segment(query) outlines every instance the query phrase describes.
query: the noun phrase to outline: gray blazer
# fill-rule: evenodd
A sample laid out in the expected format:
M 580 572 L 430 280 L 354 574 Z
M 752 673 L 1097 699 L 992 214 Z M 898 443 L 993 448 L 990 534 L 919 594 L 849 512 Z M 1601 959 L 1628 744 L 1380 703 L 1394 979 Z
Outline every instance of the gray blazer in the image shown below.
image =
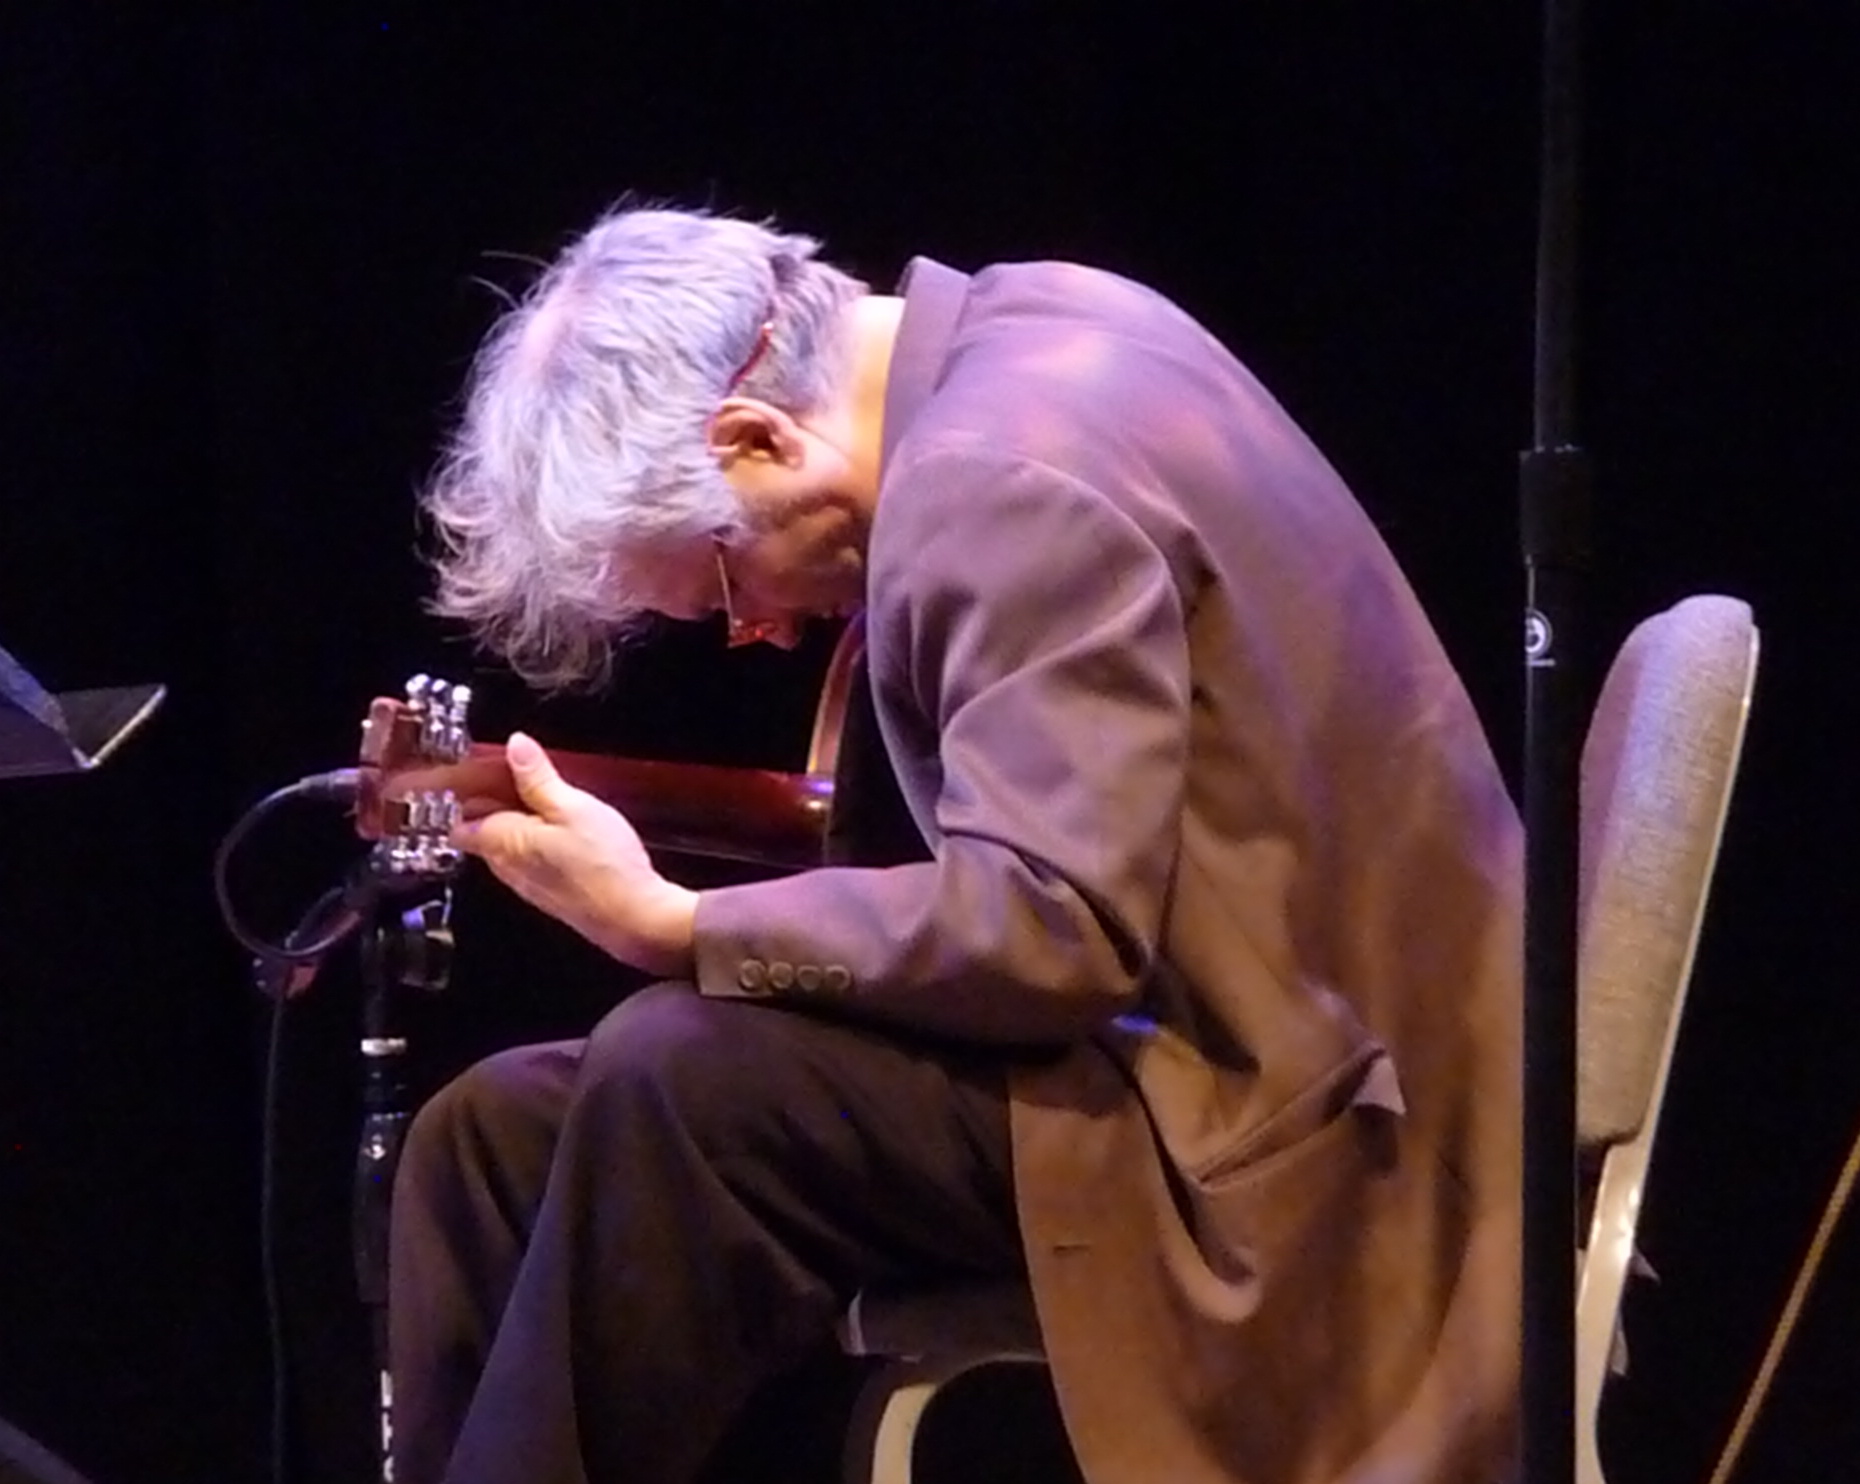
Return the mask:
M 871 1020 L 1001 1045 L 1010 1063 L 1017 1202 L 1032 1284 L 1069 1433 L 1092 1484 L 1435 1484 L 1493 1479 L 1509 1460 L 1516 1418 L 1519 1213 L 1520 827 L 1468 698 L 1391 556 L 1334 471 L 1259 383 L 1191 318 L 1146 288 L 1065 263 L 1000 266 L 970 278 L 922 259 L 912 266 L 887 403 L 881 492 L 868 557 L 868 656 L 882 737 L 932 860 L 880 869 L 833 869 L 704 895 L 696 924 L 702 992 L 810 996 Z M 745 966 L 797 965 L 780 987 Z

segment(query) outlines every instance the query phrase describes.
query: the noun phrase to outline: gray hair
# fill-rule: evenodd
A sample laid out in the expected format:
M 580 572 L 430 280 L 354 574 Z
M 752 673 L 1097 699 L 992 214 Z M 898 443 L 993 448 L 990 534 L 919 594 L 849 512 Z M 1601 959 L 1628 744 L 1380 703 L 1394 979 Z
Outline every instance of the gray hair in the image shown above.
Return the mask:
M 848 369 L 840 316 L 866 286 L 815 258 L 820 243 L 767 226 L 696 212 L 621 207 L 611 211 L 568 247 L 488 333 L 473 363 L 462 419 L 421 501 L 440 538 L 433 612 L 467 622 L 478 639 L 532 684 L 549 688 L 602 681 L 610 668 L 610 645 L 653 608 L 655 561 L 743 525 L 737 499 L 706 446 L 708 421 L 770 322 L 771 340 L 737 390 L 801 415 L 832 403 Z

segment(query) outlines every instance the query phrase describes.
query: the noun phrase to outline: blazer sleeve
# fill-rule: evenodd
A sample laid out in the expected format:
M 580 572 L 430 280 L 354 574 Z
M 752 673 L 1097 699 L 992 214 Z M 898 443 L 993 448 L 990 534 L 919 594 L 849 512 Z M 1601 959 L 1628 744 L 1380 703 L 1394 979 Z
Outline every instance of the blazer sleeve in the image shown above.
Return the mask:
M 702 894 L 694 927 L 698 986 L 704 994 L 794 1000 L 949 1037 L 1018 1044 L 1070 1041 L 1136 1005 L 1161 932 L 1174 862 L 1189 743 L 1189 683 L 1183 606 L 1169 562 L 1131 518 L 1095 489 L 1046 466 L 960 451 L 919 457 L 887 492 L 869 575 L 882 711 L 903 730 L 919 729 L 938 760 L 931 861 L 874 869 L 830 869 Z

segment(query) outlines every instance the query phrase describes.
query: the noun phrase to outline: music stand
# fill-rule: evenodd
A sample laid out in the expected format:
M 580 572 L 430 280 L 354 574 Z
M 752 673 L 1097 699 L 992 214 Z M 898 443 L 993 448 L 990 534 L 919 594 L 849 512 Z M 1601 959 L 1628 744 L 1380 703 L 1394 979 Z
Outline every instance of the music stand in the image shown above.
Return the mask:
M 164 685 L 151 683 L 70 691 L 54 695 L 43 688 L 4 648 L 0 648 L 0 779 L 88 772 L 99 766 L 155 712 L 166 694 Z

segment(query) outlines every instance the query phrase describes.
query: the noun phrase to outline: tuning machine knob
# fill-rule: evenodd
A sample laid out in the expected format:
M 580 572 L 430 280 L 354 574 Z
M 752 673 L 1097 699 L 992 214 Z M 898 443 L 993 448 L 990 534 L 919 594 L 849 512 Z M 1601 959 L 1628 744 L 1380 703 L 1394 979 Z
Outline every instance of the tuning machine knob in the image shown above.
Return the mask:
M 465 757 L 470 745 L 468 723 L 472 691 L 470 686 L 452 683 L 421 673 L 408 680 L 405 689 L 408 711 L 417 723 L 419 750 L 425 759 L 437 762 L 456 762 Z
M 458 798 L 452 789 L 427 789 L 408 792 L 389 801 L 384 807 L 386 827 L 375 851 L 376 864 L 383 873 L 396 877 L 443 878 L 457 874 L 464 856 L 451 842 L 450 834 L 461 818 Z

